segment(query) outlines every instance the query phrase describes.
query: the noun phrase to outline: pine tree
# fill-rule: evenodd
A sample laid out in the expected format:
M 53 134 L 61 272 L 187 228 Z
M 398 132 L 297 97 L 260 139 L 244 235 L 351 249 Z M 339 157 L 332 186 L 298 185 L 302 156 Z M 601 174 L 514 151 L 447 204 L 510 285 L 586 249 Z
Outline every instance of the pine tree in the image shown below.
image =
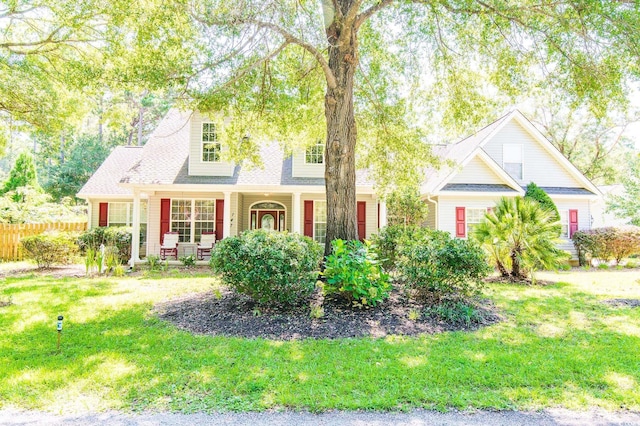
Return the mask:
M 41 189 L 38 183 L 36 169 L 33 157 L 29 152 L 25 151 L 20 154 L 11 170 L 8 178 L 5 182 L 2 188 L 2 195 L 6 194 L 7 192 L 14 191 L 22 187 L 29 187 L 39 191 Z M 19 202 L 21 197 L 18 196 L 14 201 Z

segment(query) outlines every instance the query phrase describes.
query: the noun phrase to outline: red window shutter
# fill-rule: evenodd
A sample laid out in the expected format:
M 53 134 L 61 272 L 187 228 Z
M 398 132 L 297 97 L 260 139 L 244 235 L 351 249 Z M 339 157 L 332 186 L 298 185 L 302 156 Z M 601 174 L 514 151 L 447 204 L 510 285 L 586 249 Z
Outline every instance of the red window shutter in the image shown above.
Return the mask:
M 465 207 L 456 207 L 456 237 L 463 238 L 466 236 L 466 221 Z
M 170 222 L 171 200 L 169 199 L 161 199 L 160 202 L 160 243 L 163 243 L 164 234 L 170 231 Z
M 216 240 L 220 240 L 224 238 L 223 232 L 224 226 L 224 199 L 216 199 L 215 213 L 216 217 L 215 224 Z
M 312 200 L 304 200 L 304 235 L 313 238 L 314 223 L 314 219 L 313 215 L 314 211 L 314 205 Z
M 99 227 L 103 227 L 108 226 L 108 203 L 99 203 L 99 221 L 98 225 Z
M 362 201 L 357 201 L 357 219 L 358 235 L 360 240 L 363 241 L 366 237 L 366 202 Z
M 571 239 L 573 235 L 578 229 L 578 210 L 576 209 L 571 209 L 573 210 L 569 210 L 569 236 Z
M 377 227 L 379 230 L 380 226 L 380 203 L 377 203 Z

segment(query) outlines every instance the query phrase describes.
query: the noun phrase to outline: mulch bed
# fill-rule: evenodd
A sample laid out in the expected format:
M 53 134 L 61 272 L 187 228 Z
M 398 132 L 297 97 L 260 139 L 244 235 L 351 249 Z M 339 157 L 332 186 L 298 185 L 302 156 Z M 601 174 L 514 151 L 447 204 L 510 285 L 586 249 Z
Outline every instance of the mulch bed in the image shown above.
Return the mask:
M 411 311 L 423 312 L 422 306 L 403 297 L 396 291 L 379 307 L 367 309 L 350 308 L 343 300 L 329 299 L 321 300 L 322 296 L 316 294 L 311 304 L 316 306 L 323 305 L 324 317 L 315 319 L 310 317 L 310 306 L 304 306 L 285 311 L 258 306 L 249 298 L 224 289 L 217 295 L 212 292 L 201 293 L 156 305 L 156 311 L 162 319 L 172 322 L 180 328 L 197 334 L 231 336 L 249 338 L 263 338 L 279 340 L 292 340 L 309 338 L 326 339 L 361 337 L 380 338 L 389 335 L 408 335 L 431 334 L 459 330 L 470 330 L 495 323 L 502 319 L 488 300 L 481 306 L 483 322 L 467 327 L 463 324 L 447 324 L 433 319 L 422 317 L 416 321 L 408 319 Z
M 623 299 L 611 299 L 605 300 L 602 302 L 610 306 L 619 307 L 629 307 L 636 308 L 640 307 L 640 299 L 625 299 L 621 298 Z

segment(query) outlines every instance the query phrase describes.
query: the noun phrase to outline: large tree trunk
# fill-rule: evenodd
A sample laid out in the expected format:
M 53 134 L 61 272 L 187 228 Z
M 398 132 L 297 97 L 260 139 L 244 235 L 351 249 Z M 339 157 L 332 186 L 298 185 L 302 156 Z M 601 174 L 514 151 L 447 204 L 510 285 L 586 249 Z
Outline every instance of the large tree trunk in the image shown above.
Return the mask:
M 357 132 L 354 114 L 353 96 L 354 76 L 358 61 L 355 22 L 343 22 L 333 22 L 326 30 L 329 43 L 329 66 L 335 77 L 337 83 L 335 88 L 328 87 L 325 98 L 325 111 L 327 127 L 327 135 L 325 153 L 325 173 L 327 208 L 327 228 L 325 254 L 329 254 L 331 250 L 331 241 L 335 239 L 353 240 L 358 238 L 356 209 L 355 152 Z M 353 0 L 337 0 L 341 8 L 345 13 L 352 6 Z M 342 39 L 343 43 L 336 43 L 337 39 Z M 344 35 L 348 35 L 345 41 Z

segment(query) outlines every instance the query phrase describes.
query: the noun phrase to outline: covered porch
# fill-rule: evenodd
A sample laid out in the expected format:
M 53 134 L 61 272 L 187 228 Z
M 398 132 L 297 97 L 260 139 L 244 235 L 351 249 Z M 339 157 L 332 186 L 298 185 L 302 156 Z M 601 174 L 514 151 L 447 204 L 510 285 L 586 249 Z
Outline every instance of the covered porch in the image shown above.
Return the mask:
M 255 187 L 231 190 L 225 188 L 221 191 L 200 189 L 172 190 L 168 188 L 156 190 L 137 188 L 133 190 L 133 231 L 131 264 L 139 263 L 147 255 L 159 255 L 166 232 L 178 232 L 177 257 L 168 261 L 180 265 L 179 257 L 197 255 L 197 248 L 203 232 L 215 232 L 216 240 L 237 235 L 246 230 L 255 229 L 267 229 L 280 232 L 293 232 L 306 235 L 323 244 L 326 233 L 326 206 L 324 188 L 302 188 L 292 191 L 285 191 L 281 188 L 271 188 L 258 191 Z M 357 212 L 358 228 L 361 238 L 368 238 L 386 223 L 386 206 L 373 193 L 357 194 Z M 146 244 L 140 248 L 140 208 L 145 201 L 147 207 Z M 200 264 L 207 264 L 208 255 L 202 260 L 196 260 Z

